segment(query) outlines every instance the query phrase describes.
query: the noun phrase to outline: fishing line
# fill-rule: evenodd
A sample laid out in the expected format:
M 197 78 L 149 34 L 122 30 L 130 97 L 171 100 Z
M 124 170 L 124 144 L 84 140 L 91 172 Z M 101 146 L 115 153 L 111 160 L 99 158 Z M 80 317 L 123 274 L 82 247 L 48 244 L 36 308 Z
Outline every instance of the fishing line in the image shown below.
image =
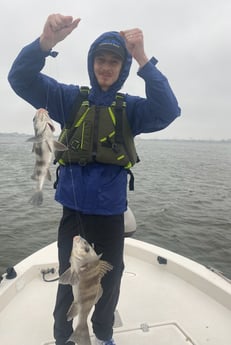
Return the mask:
M 48 110 L 48 103 L 49 95 L 50 87 L 50 83 L 48 83 L 46 95 L 46 102 L 45 109 Z
M 74 175 L 72 166 L 71 161 L 70 153 L 68 149 L 66 153 L 68 158 L 69 163 L 67 169 L 69 169 L 70 173 L 72 190 L 75 209 L 74 208 L 76 220 L 76 226 L 78 229 L 78 225 L 80 229 L 79 232 L 84 238 L 86 238 L 83 221 L 81 217 L 81 216 L 77 210 L 77 199 L 75 191 Z M 63 128 L 66 126 L 66 121 L 65 117 L 63 101 L 62 97 L 61 88 L 59 88 L 58 91 L 60 103 L 60 110 L 62 114 Z M 57 75 L 57 79 L 58 81 L 60 76 L 59 69 L 59 62 L 57 62 L 57 64 L 55 68 L 55 75 Z M 48 84 L 47 89 L 47 100 L 46 109 L 48 106 L 49 95 L 50 89 L 50 84 Z M 66 146 L 69 147 L 69 139 L 67 135 L 66 138 Z M 55 57 L 58 54 L 56 53 Z M 60 167 L 56 168 L 59 169 L 59 168 Z

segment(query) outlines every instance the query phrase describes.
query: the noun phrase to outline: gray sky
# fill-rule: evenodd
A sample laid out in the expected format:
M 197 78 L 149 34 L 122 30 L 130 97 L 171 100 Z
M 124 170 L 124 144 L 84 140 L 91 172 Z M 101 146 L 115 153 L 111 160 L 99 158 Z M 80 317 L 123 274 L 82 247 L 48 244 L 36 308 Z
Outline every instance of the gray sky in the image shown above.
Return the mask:
M 92 41 L 103 32 L 113 30 L 119 31 L 125 29 L 140 27 L 144 32 L 146 54 L 150 57 L 154 55 L 159 61 L 157 67 L 166 75 L 182 109 L 182 115 L 168 128 L 148 136 L 160 139 L 231 139 L 231 46 L 230 42 L 231 28 L 231 0 L 141 0 L 137 6 L 132 0 L 87 0 L 83 1 L 77 0 L 1 0 L 0 42 L 1 46 L 0 81 L 1 99 L 1 119 L 0 132 L 33 133 L 32 118 L 35 112 L 34 108 L 18 97 L 11 89 L 7 80 L 7 74 L 14 59 L 23 46 L 29 43 L 40 35 L 47 17 L 52 13 L 61 13 L 82 19 L 77 29 L 64 41 L 58 44 L 55 48 L 59 52 L 59 56 L 55 59 L 50 58 L 44 71 L 59 81 L 81 85 L 88 84 L 86 61 L 88 49 Z M 138 66 L 134 60 L 130 75 L 122 91 L 135 95 L 144 96 L 144 83 L 136 74 Z

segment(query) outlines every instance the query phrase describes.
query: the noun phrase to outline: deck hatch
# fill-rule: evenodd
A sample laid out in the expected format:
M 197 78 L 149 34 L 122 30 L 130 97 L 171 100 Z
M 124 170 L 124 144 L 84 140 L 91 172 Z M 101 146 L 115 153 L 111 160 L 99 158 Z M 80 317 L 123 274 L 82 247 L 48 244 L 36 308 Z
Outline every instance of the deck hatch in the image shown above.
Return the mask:
M 122 345 L 148 345 L 152 344 L 165 345 L 197 345 L 196 341 L 193 341 L 187 332 L 179 326 L 176 322 L 172 322 L 156 324 L 150 324 L 143 322 L 139 328 L 118 330 L 116 328 L 114 331 L 114 335 L 115 341 Z

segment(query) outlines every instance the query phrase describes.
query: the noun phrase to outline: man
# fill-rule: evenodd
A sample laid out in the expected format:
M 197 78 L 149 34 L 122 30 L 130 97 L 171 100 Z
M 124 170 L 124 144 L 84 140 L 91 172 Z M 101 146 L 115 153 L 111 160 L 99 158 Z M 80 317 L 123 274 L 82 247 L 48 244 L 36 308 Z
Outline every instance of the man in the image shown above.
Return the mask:
M 126 193 L 128 168 L 136 162 L 133 138 L 138 134 L 158 131 L 169 125 L 180 113 L 177 101 L 166 78 L 156 67 L 157 60 L 153 57 L 150 61 L 144 52 L 143 33 L 139 28 L 124 31 L 104 33 L 93 42 L 88 53 L 88 69 L 91 86 L 85 108 L 78 110 L 70 130 L 75 139 L 65 138 L 69 145 L 68 153 L 59 159 L 61 165 L 55 199 L 63 205 L 63 215 L 59 228 L 58 241 L 60 274 L 67 269 L 72 245 L 72 240 L 75 235 L 80 234 L 93 244 L 97 253 L 103 253 L 102 258 L 113 265 L 113 270 L 102 279 L 103 295 L 96 305 L 92 318 L 92 323 L 96 345 L 114 345 L 113 332 L 114 312 L 118 301 L 121 278 L 124 266 L 123 261 L 124 233 L 124 213 L 127 207 L 127 197 Z M 21 50 L 9 73 L 9 82 L 17 94 L 36 108 L 47 108 L 51 117 L 65 129 L 61 134 L 61 138 L 65 137 L 67 123 L 71 116 L 73 105 L 80 92 L 80 86 L 62 84 L 40 72 L 44 65 L 46 57 L 57 55 L 51 49 L 74 30 L 81 20 L 59 14 L 53 14 L 48 17 L 41 37 Z M 72 342 L 66 342 L 72 332 L 72 323 L 66 321 L 66 315 L 73 298 L 70 286 L 59 285 L 54 313 L 54 334 L 56 345 L 73 344 Z M 123 85 L 129 74 L 132 58 L 136 60 L 139 66 L 138 75 L 144 80 L 146 89 L 146 98 L 126 94 L 122 99 L 122 117 L 120 121 L 113 103 L 117 98 L 117 93 Z M 119 121 L 123 122 L 120 129 L 116 126 Z M 76 43 L 75 49 L 82 49 Z M 101 132 L 107 132 L 102 137 Z

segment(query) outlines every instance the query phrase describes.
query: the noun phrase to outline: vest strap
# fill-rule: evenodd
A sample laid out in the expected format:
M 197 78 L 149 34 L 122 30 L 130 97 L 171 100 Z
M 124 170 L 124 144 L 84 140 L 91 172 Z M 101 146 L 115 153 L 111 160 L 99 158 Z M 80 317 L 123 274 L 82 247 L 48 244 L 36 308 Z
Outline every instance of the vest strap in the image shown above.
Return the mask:
M 135 179 L 133 174 L 131 170 L 129 169 L 127 169 L 127 172 L 129 176 L 130 174 L 129 185 L 129 189 L 130 191 L 134 191 L 134 181 Z
M 66 122 L 66 128 L 69 129 L 71 128 L 73 123 L 75 119 L 76 114 L 79 110 L 83 102 L 87 100 L 88 98 L 89 91 L 89 87 L 85 86 L 81 86 L 80 88 L 80 92 L 74 103 L 72 108 L 71 111 L 70 115 L 67 121 Z
M 122 120 L 123 112 L 123 107 L 124 97 L 123 95 L 118 93 L 116 97 L 115 114 L 116 112 L 116 123 L 115 127 L 116 127 L 115 133 L 116 131 L 115 138 L 115 142 L 120 144 L 124 142 L 123 133 L 123 118 Z

